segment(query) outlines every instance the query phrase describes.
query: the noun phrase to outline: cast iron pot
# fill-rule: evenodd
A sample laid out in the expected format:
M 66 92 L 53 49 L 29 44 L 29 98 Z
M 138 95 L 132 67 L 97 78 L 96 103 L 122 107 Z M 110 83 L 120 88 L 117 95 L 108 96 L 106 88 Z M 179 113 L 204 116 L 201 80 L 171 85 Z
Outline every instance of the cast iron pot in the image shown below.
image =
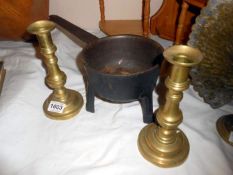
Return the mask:
M 152 95 L 159 73 L 159 67 L 162 60 L 162 56 L 163 48 L 155 41 L 147 38 L 133 35 L 124 35 L 105 37 L 100 39 L 67 21 L 59 16 L 51 15 L 50 19 L 69 32 L 77 37 L 82 41 L 86 43 L 86 45 L 79 56 L 84 64 L 84 79 L 86 79 L 86 110 L 94 113 L 94 100 L 95 96 L 108 101 L 116 103 L 124 103 L 139 100 L 143 113 L 143 122 L 148 123 L 153 122 L 153 106 Z

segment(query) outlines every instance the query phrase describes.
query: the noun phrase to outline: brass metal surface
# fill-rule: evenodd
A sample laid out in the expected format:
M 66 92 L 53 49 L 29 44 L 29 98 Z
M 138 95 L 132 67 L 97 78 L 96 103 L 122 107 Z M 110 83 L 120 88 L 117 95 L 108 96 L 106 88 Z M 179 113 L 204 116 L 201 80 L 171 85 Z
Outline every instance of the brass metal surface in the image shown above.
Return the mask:
M 47 85 L 53 90 L 52 94 L 48 97 L 44 103 L 43 108 L 45 113 L 48 118 L 59 120 L 63 120 L 68 119 L 76 115 L 81 109 L 83 105 L 83 99 L 80 93 L 76 91 L 69 89 L 65 88 L 66 77 L 65 72 L 61 71 L 57 63 L 58 60 L 55 54 L 55 52 L 57 49 L 52 40 L 50 32 L 55 28 L 55 24 L 53 22 L 45 20 L 41 20 L 33 23 L 29 25 L 27 29 L 29 33 L 36 35 L 40 46 L 40 51 L 44 58 L 43 61 L 47 68 L 47 75 L 45 79 Z M 53 107 L 49 106 L 53 104 Z M 64 110 L 58 110 L 62 108 Z M 56 107 L 54 111 L 54 106 Z
M 199 63 L 202 59 L 202 54 L 198 49 L 192 48 L 188 46 L 182 45 L 175 45 L 165 50 L 164 55 L 165 59 L 172 64 L 170 75 L 165 79 L 165 84 L 168 89 L 166 96 L 166 100 L 165 104 L 159 107 L 155 114 L 157 119 L 158 125 L 154 123 L 148 125 L 142 129 L 139 135 L 138 140 L 138 146 L 139 150 L 143 157 L 152 163 L 158 166 L 163 167 L 174 167 L 179 165 L 183 163 L 186 159 L 188 155 L 189 151 L 189 143 L 187 138 L 183 132 L 179 128 L 178 130 L 178 126 L 182 121 L 183 116 L 182 112 L 179 107 L 179 104 L 182 99 L 183 95 L 182 91 L 186 90 L 189 86 L 189 81 L 188 77 L 189 73 L 191 67 Z
M 224 141 L 232 146 L 233 146 L 233 114 L 229 114 L 231 115 L 225 115 L 221 117 L 218 119 L 216 124 L 217 130 L 219 134 L 223 139 Z

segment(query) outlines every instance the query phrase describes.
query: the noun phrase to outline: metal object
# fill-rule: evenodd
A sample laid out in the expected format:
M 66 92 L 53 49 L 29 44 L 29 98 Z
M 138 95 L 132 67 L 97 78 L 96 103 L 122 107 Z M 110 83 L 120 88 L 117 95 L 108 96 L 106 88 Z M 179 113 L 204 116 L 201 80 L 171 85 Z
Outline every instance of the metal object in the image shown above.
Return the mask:
M 192 48 L 188 46 L 182 45 L 177 45 L 169 48 L 164 52 L 164 56 L 166 60 L 172 64 L 171 72 L 170 75 L 166 78 L 165 83 L 168 90 L 166 94 L 166 101 L 164 105 L 160 106 L 156 113 L 157 121 L 159 125 L 157 125 L 154 123 L 148 125 L 142 129 L 139 135 L 138 140 L 138 146 L 139 150 L 143 157 L 152 163 L 161 167 L 172 167 L 177 166 L 183 163 L 187 157 L 189 152 L 189 144 L 188 140 L 183 132 L 179 128 L 178 130 L 178 126 L 182 121 L 182 112 L 179 108 L 179 103 L 183 97 L 182 91 L 188 88 L 189 84 L 188 76 L 190 68 L 198 63 L 202 60 L 202 56 L 201 52 L 197 49 Z
M 207 103 L 213 108 L 218 108 L 232 101 L 233 99 L 233 31 L 233 21 L 231 17 L 233 13 L 233 0 L 209 0 L 207 7 L 202 9 L 201 14 L 197 17 L 196 22 L 192 29 L 192 31 L 188 45 L 199 48 L 202 52 L 204 57 L 203 61 L 197 66 L 191 70 L 190 74 L 192 78 L 192 83 L 195 89 L 204 100 Z M 233 118 L 232 114 L 230 114 L 219 118 L 216 124 L 217 129 L 220 136 L 228 143 L 233 145 L 233 141 L 229 140 L 233 129 Z
M 106 37 L 99 39 L 92 35 L 58 16 L 53 15 L 49 18 L 87 44 L 86 46 L 80 54 L 78 58 L 78 63 L 86 81 L 86 110 L 94 113 L 94 98 L 95 96 L 110 102 L 121 103 L 129 102 L 137 100 L 141 103 L 143 114 L 143 121 L 150 124 L 153 120 L 153 106 L 152 95 L 159 73 L 159 66 L 163 59 L 162 55 L 163 49 L 158 43 L 150 39 L 141 36 L 131 35 L 123 35 Z
M 44 62 L 47 68 L 47 75 L 45 80 L 48 86 L 53 89 L 53 93 L 48 97 L 44 103 L 43 108 L 45 113 L 48 117 L 52 119 L 61 120 L 68 119 L 74 116 L 79 112 L 83 105 L 83 99 L 80 93 L 70 89 L 65 89 L 64 85 L 66 81 L 66 77 L 65 73 L 60 70 L 57 61 L 57 57 L 55 56 L 56 46 L 53 44 L 50 32 L 55 28 L 55 24 L 50 21 L 42 20 L 33 23 L 29 26 L 27 30 L 32 34 L 36 35 L 39 42 L 41 54 L 44 56 L 43 62 Z
M 223 139 L 224 141 L 232 146 L 233 146 L 233 114 L 229 114 L 231 115 L 225 115 L 221 117 L 218 119 L 216 124 L 217 130 L 219 134 Z
M 233 0 L 209 0 L 207 7 L 202 9 L 200 15 L 196 18 L 196 22 L 192 29 L 192 31 L 188 45 L 199 49 L 203 54 L 204 58 L 200 64 L 192 69 L 190 73 L 192 79 L 192 83 L 194 88 L 204 100 L 207 103 L 213 108 L 218 108 L 226 104 L 227 104 L 233 100 L 233 33 L 233 22 L 232 18 L 233 10 Z

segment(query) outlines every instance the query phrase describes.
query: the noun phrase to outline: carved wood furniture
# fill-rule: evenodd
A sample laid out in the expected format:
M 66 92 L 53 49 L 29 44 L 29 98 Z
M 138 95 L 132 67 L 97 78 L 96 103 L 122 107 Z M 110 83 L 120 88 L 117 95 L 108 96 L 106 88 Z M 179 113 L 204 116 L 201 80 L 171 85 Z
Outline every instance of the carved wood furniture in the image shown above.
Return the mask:
M 0 40 L 16 40 L 27 39 L 28 36 L 26 32 L 26 27 L 31 23 L 34 21 L 41 19 L 46 19 L 48 18 L 48 14 L 49 0 L 10 0 L 12 1 L 6 0 L 1 0 L 0 3 Z
M 180 13 L 182 7 L 182 3 L 184 0 L 163 0 L 162 6 L 160 8 L 151 18 L 150 21 L 150 31 L 152 34 L 160 36 L 160 37 L 168 40 L 175 41 L 176 39 L 177 29 Z M 206 2 L 206 0 L 185 0 L 185 1 L 189 3 L 191 2 L 194 5 L 190 5 L 188 9 L 187 7 L 185 13 L 185 18 L 181 19 L 182 24 L 181 31 L 180 28 L 178 32 L 179 38 L 179 42 L 186 42 L 188 38 L 189 33 L 191 32 L 191 27 L 194 22 L 195 16 L 199 15 L 200 9 L 198 7 L 200 3 Z
M 163 2 L 159 10 L 151 17 L 150 22 L 150 31 L 152 34 L 160 36 L 162 38 L 174 41 L 175 37 L 176 25 L 176 20 L 178 15 L 179 5 L 177 1 L 175 0 L 163 0 Z
M 186 19 L 189 6 L 194 6 L 200 8 L 200 9 L 206 6 L 207 0 L 183 0 L 182 5 L 181 13 L 180 13 L 178 25 L 176 32 L 176 35 L 175 44 L 181 44 L 182 42 L 182 38 L 184 33 L 185 21 Z
M 142 10 L 142 20 L 105 20 L 105 13 L 104 0 L 99 0 L 100 8 L 101 20 L 100 18 L 99 26 L 102 31 L 108 35 L 130 34 L 140 35 L 143 36 L 148 37 L 149 33 L 149 27 L 150 7 L 150 0 L 143 0 L 142 5 L 143 5 Z

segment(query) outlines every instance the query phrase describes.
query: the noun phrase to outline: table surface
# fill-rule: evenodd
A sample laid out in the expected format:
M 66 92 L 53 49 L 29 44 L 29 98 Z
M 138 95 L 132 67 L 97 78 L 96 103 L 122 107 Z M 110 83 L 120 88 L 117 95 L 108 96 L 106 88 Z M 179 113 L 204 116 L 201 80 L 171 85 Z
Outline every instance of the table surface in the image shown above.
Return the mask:
M 95 113 L 86 112 L 84 106 L 79 114 L 70 120 L 62 121 L 56 121 L 46 118 L 43 112 L 42 107 L 43 102 L 52 91 L 44 84 L 44 79 L 46 74 L 40 59 L 36 57 L 34 49 L 30 43 L 16 42 L 5 42 L 0 42 L 0 60 L 3 60 L 7 71 L 3 88 L 0 100 L 0 175 L 7 175 L 92 175 L 103 175 L 107 174 L 116 175 L 169 175 L 174 174 L 185 175 L 189 174 L 202 175 L 217 175 L 221 174 L 228 175 L 233 175 L 233 147 L 225 143 L 219 136 L 216 129 L 216 122 L 219 117 L 223 115 L 233 113 L 233 104 L 226 105 L 218 109 L 213 109 L 200 98 L 191 86 L 188 90 L 184 92 L 184 97 L 180 106 L 183 112 L 184 118 L 180 127 L 184 132 L 188 138 L 190 143 L 190 152 L 188 158 L 185 163 L 178 167 L 165 169 L 155 166 L 143 158 L 140 154 L 137 147 L 137 138 L 140 131 L 145 125 L 142 121 L 142 114 L 140 106 L 137 101 L 123 104 L 114 104 L 106 102 L 96 98 L 95 105 L 96 110 Z M 85 89 L 82 77 L 76 65 L 76 58 L 78 53 L 83 49 L 56 29 L 52 34 L 54 42 L 58 48 L 56 54 L 59 60 L 60 68 L 67 74 L 67 80 L 66 87 L 79 91 L 83 96 L 85 102 Z M 158 108 L 157 95 L 154 91 L 153 96 L 153 104 L 154 110 Z M 103 36 L 99 32 L 97 36 Z

